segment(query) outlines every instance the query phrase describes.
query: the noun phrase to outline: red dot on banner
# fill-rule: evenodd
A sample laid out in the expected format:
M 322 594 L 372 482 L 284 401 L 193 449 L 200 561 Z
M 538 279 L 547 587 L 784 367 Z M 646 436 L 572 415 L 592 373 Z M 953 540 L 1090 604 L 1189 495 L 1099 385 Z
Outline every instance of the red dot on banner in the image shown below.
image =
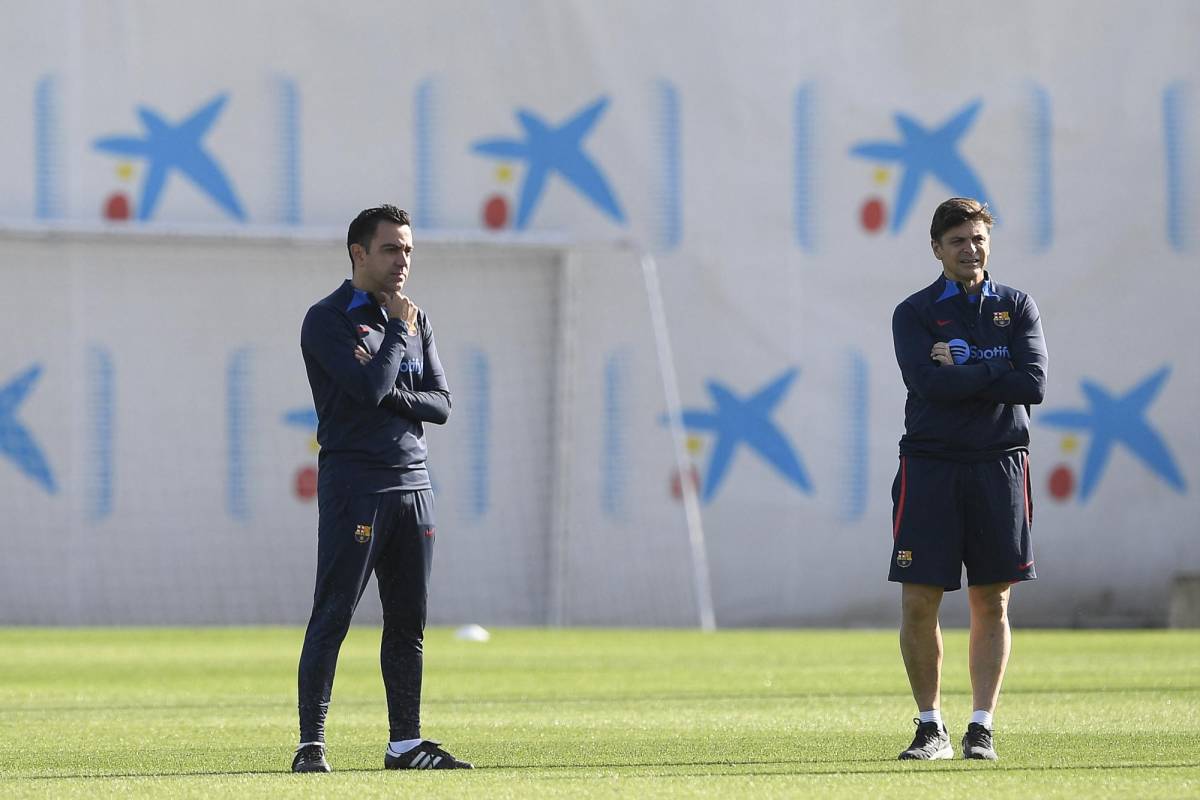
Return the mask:
M 497 195 L 492 195 L 486 202 L 483 209 L 483 220 L 486 227 L 494 230 L 503 228 L 507 224 L 508 218 L 508 202 L 503 196 Z
M 112 220 L 128 220 L 131 215 L 131 207 L 128 197 L 123 193 L 119 192 L 115 192 L 108 197 L 105 203 L 103 211 L 105 219 Z
M 317 488 L 317 471 L 315 467 L 310 466 L 306 466 L 299 469 L 296 474 L 294 484 L 295 495 L 302 500 L 310 500 L 315 496 Z
M 680 478 L 678 470 L 673 470 L 671 474 L 670 488 L 672 497 L 678 500 L 682 500 L 683 494 L 683 484 Z M 694 492 L 699 493 L 700 482 L 698 470 L 693 465 L 688 472 L 688 479 Z
M 1061 501 L 1068 499 L 1074 491 L 1074 476 L 1072 470 L 1064 465 L 1060 465 L 1050 472 L 1048 484 L 1049 492 L 1054 499 Z
M 885 207 L 883 201 L 876 197 L 870 197 L 863 205 L 860 211 L 861 222 L 865 230 L 873 233 L 879 231 L 883 226 L 885 221 L 886 213 Z

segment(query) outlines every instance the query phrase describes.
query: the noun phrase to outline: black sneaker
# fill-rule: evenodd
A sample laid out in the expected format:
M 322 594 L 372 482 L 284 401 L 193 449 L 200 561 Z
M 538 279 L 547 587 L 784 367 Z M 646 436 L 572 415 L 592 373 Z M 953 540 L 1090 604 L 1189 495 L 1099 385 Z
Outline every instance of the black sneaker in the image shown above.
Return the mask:
M 393 753 L 389 747 L 385 755 L 384 765 L 386 769 L 473 769 L 473 764 L 459 760 L 440 747 L 440 742 L 429 740 L 422 740 L 419 744 L 403 753 L 398 755 Z
M 325 757 L 325 749 L 323 744 L 317 743 L 311 743 L 300 746 L 297 750 L 291 768 L 293 773 L 302 773 L 319 772 L 328 773 L 332 771 Z
M 964 759 L 972 759 L 997 760 L 998 757 L 994 749 L 992 731 L 979 723 L 970 723 L 962 740 L 962 753 Z
M 953 758 L 953 748 L 946 728 L 934 722 L 922 723 L 914 717 L 913 721 L 917 726 L 916 733 L 910 747 L 898 755 L 898 760 L 936 760 Z

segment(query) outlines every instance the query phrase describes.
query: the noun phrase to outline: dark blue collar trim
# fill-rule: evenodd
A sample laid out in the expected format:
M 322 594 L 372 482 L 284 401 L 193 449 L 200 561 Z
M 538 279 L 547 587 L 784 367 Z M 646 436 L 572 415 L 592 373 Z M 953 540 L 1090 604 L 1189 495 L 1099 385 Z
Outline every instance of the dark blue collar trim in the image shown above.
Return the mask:
M 943 276 L 943 290 L 941 294 L 935 302 L 940 302 L 957 295 L 961 292 L 960 288 L 958 283 L 950 280 Z M 993 283 L 985 271 L 985 279 L 982 285 L 982 290 L 979 296 L 986 297 L 999 297 L 999 295 L 994 289 Z M 968 299 L 975 300 L 975 295 Z

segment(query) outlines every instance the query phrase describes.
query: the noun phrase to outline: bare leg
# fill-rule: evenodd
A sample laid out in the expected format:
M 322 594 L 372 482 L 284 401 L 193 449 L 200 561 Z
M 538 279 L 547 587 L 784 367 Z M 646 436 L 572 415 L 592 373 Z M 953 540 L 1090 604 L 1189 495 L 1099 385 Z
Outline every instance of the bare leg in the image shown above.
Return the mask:
M 943 649 L 938 613 L 944 590 L 938 586 L 918 584 L 902 584 L 902 619 L 900 631 L 900 648 L 914 698 L 919 710 L 924 711 L 940 708 L 940 677 Z
M 969 587 L 969 602 L 971 614 L 969 666 L 972 686 L 974 709 L 994 712 L 997 702 L 1011 646 L 1011 636 L 1007 613 L 1011 584 L 999 583 Z

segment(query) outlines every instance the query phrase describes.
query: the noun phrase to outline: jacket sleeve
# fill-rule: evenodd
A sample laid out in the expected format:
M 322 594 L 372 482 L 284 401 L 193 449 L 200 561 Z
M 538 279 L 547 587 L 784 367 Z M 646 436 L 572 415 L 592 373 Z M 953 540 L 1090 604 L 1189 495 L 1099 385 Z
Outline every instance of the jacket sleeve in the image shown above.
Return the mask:
M 443 424 L 448 420 L 451 407 L 451 395 L 436 348 L 431 325 L 422 312 L 421 321 L 421 330 L 424 342 L 423 355 L 422 381 L 420 390 L 407 390 L 394 386 L 384 399 L 383 407 L 399 415 L 416 421 Z
M 928 401 L 956 401 L 974 396 L 998 377 L 1010 369 L 1006 361 L 998 359 L 967 365 L 941 366 L 929 356 L 936 339 L 922 323 L 916 310 L 909 302 L 903 302 L 895 309 L 892 322 L 894 344 L 897 361 L 908 389 Z
M 1017 318 L 1013 322 L 1015 328 L 1010 343 L 1010 356 L 1013 369 L 998 378 L 979 393 L 980 397 L 1006 404 L 1021 404 L 1028 405 L 1041 403 L 1045 393 L 1048 356 L 1040 320 L 1040 313 L 1032 298 L 1027 295 L 1021 295 L 1022 300 L 1017 309 Z
M 358 342 L 351 322 L 333 309 L 318 305 L 311 307 L 301 327 L 301 345 L 303 350 L 310 354 L 338 387 L 359 402 L 372 406 L 378 406 L 394 387 L 399 373 L 403 342 L 402 335 L 403 325 L 400 320 L 389 320 L 378 352 L 367 364 L 360 364 L 353 353 Z

